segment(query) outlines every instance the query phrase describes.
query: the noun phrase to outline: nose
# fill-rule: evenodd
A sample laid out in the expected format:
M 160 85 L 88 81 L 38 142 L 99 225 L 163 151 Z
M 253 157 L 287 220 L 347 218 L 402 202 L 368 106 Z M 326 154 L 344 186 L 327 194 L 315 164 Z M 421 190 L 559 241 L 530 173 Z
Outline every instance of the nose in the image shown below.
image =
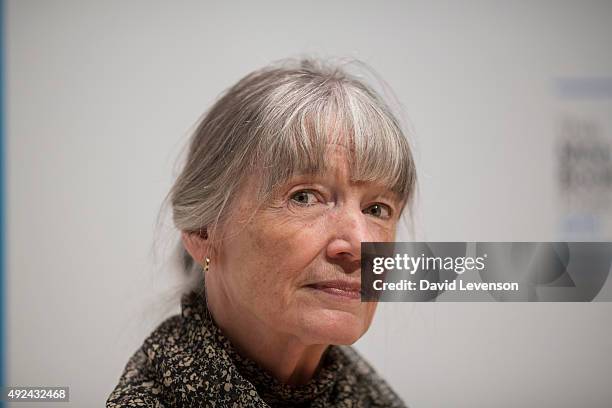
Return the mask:
M 331 232 L 329 241 L 326 248 L 327 256 L 331 262 L 340 264 L 347 273 L 351 273 L 360 267 L 361 251 L 361 242 L 367 242 L 372 240 L 366 217 L 366 215 L 362 213 L 360 208 L 349 208 L 346 207 L 337 209 L 329 226 Z

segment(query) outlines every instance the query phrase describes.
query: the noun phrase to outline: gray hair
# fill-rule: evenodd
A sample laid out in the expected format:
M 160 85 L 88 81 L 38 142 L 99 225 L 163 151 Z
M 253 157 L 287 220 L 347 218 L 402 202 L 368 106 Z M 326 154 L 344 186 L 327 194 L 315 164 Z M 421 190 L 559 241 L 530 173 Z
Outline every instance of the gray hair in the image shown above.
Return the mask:
M 349 169 L 352 181 L 372 181 L 381 183 L 397 195 L 405 205 L 411 204 L 416 186 L 416 170 L 409 143 L 397 119 L 383 100 L 371 87 L 345 71 L 341 66 L 312 59 L 285 60 L 250 73 L 224 92 L 218 100 L 203 116 L 191 138 L 185 164 L 169 193 L 174 224 L 181 231 L 197 232 L 205 229 L 214 231 L 226 218 L 240 188 L 249 176 L 256 175 L 261 182 L 257 194 L 258 201 L 263 202 L 276 187 L 297 173 L 313 174 L 325 171 L 324 154 L 328 143 L 345 144 L 350 150 Z M 179 242 L 184 271 L 188 275 L 201 275 L 201 270 Z

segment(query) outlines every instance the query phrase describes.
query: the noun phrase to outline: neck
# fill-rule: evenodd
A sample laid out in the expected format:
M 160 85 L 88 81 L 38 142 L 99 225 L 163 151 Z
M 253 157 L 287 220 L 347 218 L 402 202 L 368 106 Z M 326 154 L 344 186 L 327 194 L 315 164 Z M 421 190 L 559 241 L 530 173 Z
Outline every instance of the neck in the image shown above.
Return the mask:
M 324 344 L 305 345 L 295 337 L 282 332 L 258 319 L 248 310 L 243 310 L 237 305 L 231 301 L 222 288 L 214 285 L 211 278 L 211 282 L 207 282 L 207 302 L 209 310 L 216 324 L 230 341 L 236 350 L 243 356 L 255 362 L 282 383 L 293 385 L 305 384 L 313 377 L 328 346 Z

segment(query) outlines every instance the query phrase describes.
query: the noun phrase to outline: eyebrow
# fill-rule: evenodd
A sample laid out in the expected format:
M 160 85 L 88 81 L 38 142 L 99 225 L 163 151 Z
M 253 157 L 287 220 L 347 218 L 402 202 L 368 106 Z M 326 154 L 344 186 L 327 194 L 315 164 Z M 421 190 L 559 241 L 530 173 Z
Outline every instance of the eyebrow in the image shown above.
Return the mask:
M 393 201 L 399 205 L 401 205 L 402 201 L 401 196 L 383 183 L 361 180 L 351 181 L 356 184 L 366 184 L 370 183 L 379 187 L 380 191 L 376 195 L 376 197 L 386 198 Z M 293 181 L 297 181 L 311 177 L 312 179 L 322 178 L 330 172 L 319 172 L 307 173 L 309 172 L 296 172 L 281 185 L 279 187 L 287 185 Z

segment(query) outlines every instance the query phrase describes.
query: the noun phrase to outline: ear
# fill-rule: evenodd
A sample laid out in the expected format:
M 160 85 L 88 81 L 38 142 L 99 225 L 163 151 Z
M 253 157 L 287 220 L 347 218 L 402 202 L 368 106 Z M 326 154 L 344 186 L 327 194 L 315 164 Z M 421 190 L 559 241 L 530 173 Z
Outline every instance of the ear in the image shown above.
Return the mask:
M 202 232 L 194 231 L 195 232 L 185 231 L 181 231 L 181 238 L 184 246 L 186 250 L 197 263 L 203 264 L 205 259 L 208 254 L 209 257 L 210 247 L 206 230 L 202 230 Z

